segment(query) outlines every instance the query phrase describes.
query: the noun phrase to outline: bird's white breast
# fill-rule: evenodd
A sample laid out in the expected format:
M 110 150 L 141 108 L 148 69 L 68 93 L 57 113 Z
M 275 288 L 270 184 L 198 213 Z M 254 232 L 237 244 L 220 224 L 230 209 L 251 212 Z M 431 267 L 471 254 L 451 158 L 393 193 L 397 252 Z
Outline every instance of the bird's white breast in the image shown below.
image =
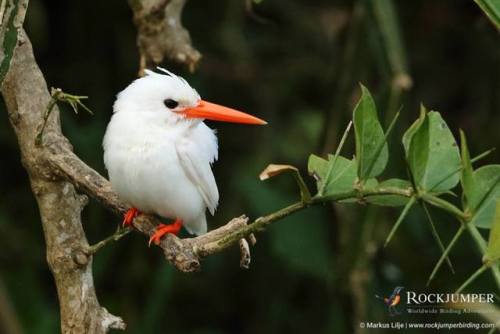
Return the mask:
M 202 163 L 207 164 L 210 169 L 210 164 L 217 156 L 217 146 L 215 134 L 203 122 L 168 124 L 165 119 L 159 121 L 157 115 L 139 114 L 117 112 L 113 116 L 108 126 L 103 144 L 104 148 L 104 160 L 113 189 L 123 201 L 143 212 L 154 213 L 164 217 L 183 219 L 185 225 L 188 230 L 197 234 L 205 233 L 206 229 L 205 212 L 206 206 L 198 187 L 187 174 L 180 161 L 176 145 L 188 142 L 197 150 Z

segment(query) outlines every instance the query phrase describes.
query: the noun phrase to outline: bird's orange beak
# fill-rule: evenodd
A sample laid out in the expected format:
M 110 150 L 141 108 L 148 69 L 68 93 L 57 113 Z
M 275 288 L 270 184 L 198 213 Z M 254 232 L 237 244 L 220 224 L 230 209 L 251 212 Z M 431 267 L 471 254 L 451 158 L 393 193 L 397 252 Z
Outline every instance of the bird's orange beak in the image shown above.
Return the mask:
M 188 108 L 181 112 L 188 118 L 199 118 L 218 121 L 238 123 L 249 124 L 263 125 L 267 124 L 267 122 L 254 116 L 226 107 L 205 101 L 201 100 L 197 106 L 192 108 Z

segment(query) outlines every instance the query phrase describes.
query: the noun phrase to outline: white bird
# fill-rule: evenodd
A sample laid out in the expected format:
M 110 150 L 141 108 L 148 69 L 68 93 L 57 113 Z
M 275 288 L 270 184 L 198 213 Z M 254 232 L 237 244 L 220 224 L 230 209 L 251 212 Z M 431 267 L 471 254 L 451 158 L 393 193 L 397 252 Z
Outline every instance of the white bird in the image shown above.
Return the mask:
M 139 212 L 156 214 L 162 217 L 175 219 L 175 223 L 168 225 L 160 225 L 150 240 L 158 244 L 161 237 L 167 233 L 178 233 L 183 225 L 189 233 L 198 235 L 206 233 L 207 227 L 205 212 L 206 208 L 213 215 L 218 204 L 219 195 L 216 183 L 210 166 L 218 158 L 218 146 L 215 132 L 203 123 L 203 119 L 252 124 L 267 124 L 263 120 L 235 110 L 201 100 L 199 94 L 182 78 L 164 69 L 157 67 L 163 74 L 146 70 L 146 76 L 136 80 L 118 94 L 113 108 L 114 113 L 109 123 L 103 140 L 104 160 L 113 190 L 118 194 L 119 198 L 131 207 L 125 215 L 123 224 L 128 227 Z

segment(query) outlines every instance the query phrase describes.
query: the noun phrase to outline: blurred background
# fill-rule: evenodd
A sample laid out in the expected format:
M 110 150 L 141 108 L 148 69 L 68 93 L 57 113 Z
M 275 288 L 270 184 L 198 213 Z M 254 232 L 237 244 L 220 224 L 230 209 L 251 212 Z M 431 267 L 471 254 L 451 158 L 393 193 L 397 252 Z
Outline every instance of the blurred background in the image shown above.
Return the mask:
M 498 33 L 473 1 L 314 1 L 262 0 L 257 2 L 189 0 L 182 19 L 203 59 L 194 74 L 168 61 L 161 65 L 185 77 L 205 99 L 244 110 L 267 120 L 270 125 L 261 127 L 209 123 L 219 131 L 220 159 L 214 168 L 222 199 L 215 217 L 209 218 L 209 227 L 216 227 L 243 213 L 253 218 L 275 211 L 299 198 L 293 179 L 285 175 L 261 183 L 257 174 L 270 163 L 294 164 L 306 174 L 308 154 L 324 155 L 335 150 L 359 93 L 358 82 L 363 82 L 374 94 L 382 121 L 386 124 L 401 106 L 401 117 L 390 138 L 391 158 L 384 177 L 406 177 L 400 137 L 417 116 L 420 103 L 441 112 L 456 136 L 460 127 L 466 131 L 473 156 L 500 144 L 500 46 Z M 167 264 L 158 248 L 148 248 L 144 236 L 134 233 L 102 250 L 93 260 L 96 288 L 101 304 L 127 321 L 129 333 L 356 333 L 360 321 L 384 321 L 390 319 L 385 306 L 374 294 L 388 296 L 396 285 L 418 291 L 454 291 L 481 263 L 481 258 L 469 236 L 463 237 L 451 255 L 456 272 L 453 276 L 445 265 L 428 288 L 425 283 L 440 253 L 422 209 L 414 207 L 387 248 L 382 243 L 401 210 L 343 204 L 312 208 L 282 220 L 257 237 L 250 270 L 239 269 L 239 252 L 235 248 L 204 260 L 201 273 L 182 274 Z M 101 142 L 116 94 L 136 78 L 139 62 L 132 13 L 125 1 L 31 1 L 24 26 L 34 46 L 35 55 L 49 85 L 71 93 L 90 96 L 87 104 L 95 114 L 74 113 L 62 105 L 63 129 L 81 158 L 104 175 Z M 0 305 L 21 333 L 57 333 L 59 329 L 57 293 L 45 259 L 44 242 L 36 204 L 20 161 L 15 138 L 4 110 L 0 110 Z M 92 244 L 113 233 L 120 220 L 92 201 L 84 212 L 84 227 Z M 447 244 L 459 224 L 448 216 L 432 210 L 440 235 Z M 479 278 L 470 289 L 483 292 L 495 291 L 490 272 Z M 428 315 L 421 318 L 412 315 L 411 321 L 457 319 L 454 315 Z M 354 154 L 352 137 L 342 152 L 347 156 Z M 478 164 L 499 162 L 496 151 Z M 480 321 L 474 314 L 460 317 L 464 321 Z

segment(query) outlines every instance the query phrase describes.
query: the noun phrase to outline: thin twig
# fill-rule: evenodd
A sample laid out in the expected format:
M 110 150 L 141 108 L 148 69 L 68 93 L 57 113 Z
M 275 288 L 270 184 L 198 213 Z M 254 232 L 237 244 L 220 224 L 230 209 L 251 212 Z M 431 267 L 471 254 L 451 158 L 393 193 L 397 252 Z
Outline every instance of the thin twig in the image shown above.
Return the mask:
M 54 108 L 58 101 L 68 103 L 76 114 L 78 113 L 78 107 L 80 107 L 92 115 L 93 113 L 88 107 L 81 102 L 82 99 L 87 99 L 87 96 L 81 96 L 64 93 L 61 89 L 57 88 L 52 88 L 51 93 L 51 98 L 46 108 L 43 118 L 41 127 L 36 137 L 35 142 L 35 146 L 40 146 L 42 142 L 44 130 L 45 130 L 48 120 Z
M 384 247 L 386 247 L 391 240 L 393 236 L 413 205 L 415 203 L 416 199 L 415 197 L 411 197 L 403 209 L 403 210 L 397 220 L 386 239 L 385 244 L 384 242 Z
M 425 201 L 430 204 L 434 206 L 438 207 L 452 214 L 458 218 L 463 221 L 467 221 L 469 217 L 468 216 L 468 215 L 458 208 L 452 204 L 432 194 L 428 193 L 421 193 L 419 196 Z
M 455 292 L 455 294 L 459 294 L 460 293 L 470 284 L 476 279 L 488 268 L 486 265 L 482 265 L 481 267 L 468 278 Z
M 35 144 L 36 146 L 40 146 L 41 145 L 43 133 L 45 129 L 48 119 L 57 102 L 58 98 L 58 96 L 62 93 L 62 89 L 52 89 L 51 94 L 51 98 L 46 108 L 43 118 L 41 127 L 37 135 L 35 140 Z
M 477 228 L 474 224 L 468 223 L 467 224 L 468 230 L 471 236 L 475 242 L 480 251 L 483 256 L 487 253 L 487 246 L 486 242 Z M 498 266 L 499 265 L 493 265 L 490 267 L 498 289 L 500 290 L 500 270 Z
M 471 163 L 477 162 L 479 160 L 485 157 L 496 150 L 494 147 L 486 151 L 471 159 Z
M 116 231 L 110 236 L 100 241 L 93 245 L 89 246 L 86 253 L 91 255 L 94 254 L 102 248 L 112 242 L 120 240 L 123 237 L 132 231 L 132 229 L 130 228 L 126 228 L 118 227 Z
M 424 209 L 426 215 L 430 224 L 432 233 L 441 251 L 444 255 L 445 249 L 445 248 L 439 235 L 429 210 L 425 202 L 421 202 L 421 204 Z M 450 269 L 454 275 L 455 271 L 451 262 L 450 258 L 446 255 L 446 261 Z
M 434 277 L 441 266 L 445 259 L 447 259 L 449 254 L 451 250 L 467 227 L 466 226 L 463 222 L 459 229 L 450 242 L 438 261 L 435 266 L 429 277 L 427 282 L 427 286 L 429 286 Z
M 349 132 L 352 126 L 353 121 L 350 121 L 347 126 L 344 132 L 340 142 L 337 148 L 331 163 L 330 163 L 326 174 L 324 179 L 318 192 L 321 195 L 323 195 L 331 174 L 333 170 L 334 166 L 339 155 L 347 138 Z

